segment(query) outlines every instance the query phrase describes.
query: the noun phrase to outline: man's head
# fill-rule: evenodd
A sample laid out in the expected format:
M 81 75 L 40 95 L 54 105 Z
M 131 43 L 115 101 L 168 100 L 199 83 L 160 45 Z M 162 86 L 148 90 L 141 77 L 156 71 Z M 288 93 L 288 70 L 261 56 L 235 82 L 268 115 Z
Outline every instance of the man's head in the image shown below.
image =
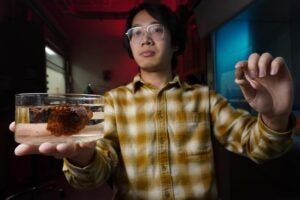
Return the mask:
M 124 45 L 128 52 L 130 57 L 135 59 L 138 62 L 135 50 L 140 46 L 147 42 L 148 42 L 150 46 L 152 41 L 154 45 L 159 45 L 163 42 L 169 42 L 170 48 L 172 49 L 171 58 L 171 62 L 172 68 L 175 68 L 176 62 L 176 56 L 180 54 L 184 51 L 185 47 L 185 32 L 182 25 L 175 14 L 171 9 L 166 6 L 162 4 L 155 4 L 143 3 L 138 6 L 130 11 L 127 20 L 125 27 L 125 33 L 128 34 L 124 36 Z M 145 23 L 144 25 L 140 23 L 142 19 L 148 20 L 149 24 Z M 149 15 L 147 19 L 142 15 Z M 153 19 L 149 22 L 149 17 Z

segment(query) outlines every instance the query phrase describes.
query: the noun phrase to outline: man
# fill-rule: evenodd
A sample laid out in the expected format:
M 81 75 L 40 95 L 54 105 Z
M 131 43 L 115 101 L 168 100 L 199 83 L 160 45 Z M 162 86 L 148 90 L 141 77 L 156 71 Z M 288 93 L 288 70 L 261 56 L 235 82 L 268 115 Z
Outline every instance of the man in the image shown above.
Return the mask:
M 211 137 L 216 137 L 218 141 L 231 151 L 247 157 L 258 163 L 277 157 L 286 152 L 292 142 L 291 136 L 294 125 L 291 111 L 293 95 L 292 80 L 287 66 L 282 58 L 273 58 L 268 52 L 261 55 L 255 53 L 250 55 L 249 60 L 236 63 L 236 68 L 243 74 L 236 80 L 250 106 L 259 113 L 258 117 L 252 117 L 245 111 L 233 109 L 224 98 L 212 91 L 207 86 L 191 85 L 181 81 L 178 76 L 174 75 L 174 65 L 176 56 L 184 50 L 184 35 L 176 18 L 169 8 L 158 4 L 142 4 L 130 12 L 126 26 L 126 39 L 125 44 L 130 55 L 136 62 L 140 69 L 139 73 L 130 84 L 112 90 L 106 93 L 105 114 L 105 136 L 96 143 L 80 144 L 60 144 L 56 145 L 47 143 L 36 146 L 21 144 L 15 150 L 16 155 L 24 155 L 38 153 L 64 159 L 64 165 L 63 170 L 68 181 L 74 186 L 79 188 L 92 187 L 103 183 L 111 178 L 113 185 L 115 199 L 216 199 L 216 188 Z

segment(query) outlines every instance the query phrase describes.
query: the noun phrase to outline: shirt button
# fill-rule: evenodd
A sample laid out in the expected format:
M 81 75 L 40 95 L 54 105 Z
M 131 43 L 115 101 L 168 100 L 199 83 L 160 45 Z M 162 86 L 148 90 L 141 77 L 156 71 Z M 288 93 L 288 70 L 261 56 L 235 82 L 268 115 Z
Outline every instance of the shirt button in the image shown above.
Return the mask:
M 163 113 L 160 111 L 158 111 L 157 116 L 159 119 L 163 119 Z
M 164 195 L 166 198 L 170 197 L 170 195 L 169 191 L 165 191 L 164 194 Z

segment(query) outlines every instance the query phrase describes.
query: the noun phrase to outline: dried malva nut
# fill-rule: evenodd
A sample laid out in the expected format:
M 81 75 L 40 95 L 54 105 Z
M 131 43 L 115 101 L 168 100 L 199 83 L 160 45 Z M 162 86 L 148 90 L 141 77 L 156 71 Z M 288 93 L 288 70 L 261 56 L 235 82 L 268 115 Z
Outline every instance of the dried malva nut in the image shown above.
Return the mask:
M 244 79 L 245 76 L 244 75 L 243 69 L 241 68 L 236 68 L 235 71 L 235 78 L 239 80 Z

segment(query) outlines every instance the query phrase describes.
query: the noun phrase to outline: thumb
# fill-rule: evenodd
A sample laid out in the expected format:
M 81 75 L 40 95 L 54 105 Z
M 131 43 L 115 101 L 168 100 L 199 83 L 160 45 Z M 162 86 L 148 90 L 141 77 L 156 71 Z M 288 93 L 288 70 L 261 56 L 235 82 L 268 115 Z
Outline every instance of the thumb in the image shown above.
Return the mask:
M 235 66 L 235 82 L 240 88 L 245 98 L 248 102 L 255 97 L 256 93 L 256 89 L 258 86 L 258 84 L 254 81 L 256 80 L 251 79 L 247 72 L 247 68 L 248 62 L 246 61 L 239 61 Z

